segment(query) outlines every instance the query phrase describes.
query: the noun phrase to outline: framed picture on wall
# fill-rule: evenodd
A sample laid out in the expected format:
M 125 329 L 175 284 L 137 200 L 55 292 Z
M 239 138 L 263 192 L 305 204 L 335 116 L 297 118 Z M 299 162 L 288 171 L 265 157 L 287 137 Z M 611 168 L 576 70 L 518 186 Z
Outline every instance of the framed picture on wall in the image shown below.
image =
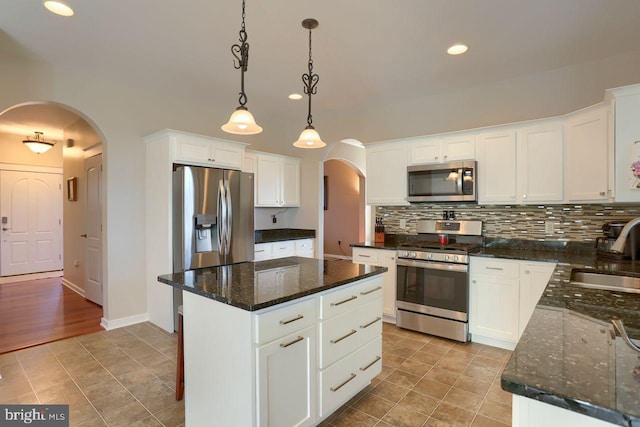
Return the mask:
M 77 177 L 71 177 L 67 179 L 67 189 L 68 201 L 77 201 Z

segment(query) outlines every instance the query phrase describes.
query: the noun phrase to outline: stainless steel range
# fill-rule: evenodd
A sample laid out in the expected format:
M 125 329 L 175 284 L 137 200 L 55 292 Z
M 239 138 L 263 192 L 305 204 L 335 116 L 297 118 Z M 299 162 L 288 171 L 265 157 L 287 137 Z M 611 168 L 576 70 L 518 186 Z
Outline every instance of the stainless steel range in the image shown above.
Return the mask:
M 468 269 L 470 251 L 482 245 L 482 221 L 426 220 L 417 222 L 417 229 L 421 240 L 402 245 L 397 254 L 397 280 L 396 323 L 400 327 L 465 342 L 469 341 L 468 322 L 469 290 Z

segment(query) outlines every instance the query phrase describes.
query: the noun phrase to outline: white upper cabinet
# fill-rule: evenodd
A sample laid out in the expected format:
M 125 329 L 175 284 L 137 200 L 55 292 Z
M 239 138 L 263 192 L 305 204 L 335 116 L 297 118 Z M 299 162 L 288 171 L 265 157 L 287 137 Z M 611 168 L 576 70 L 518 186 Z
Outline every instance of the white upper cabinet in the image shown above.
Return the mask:
M 476 155 L 475 136 L 466 134 L 465 135 L 441 137 L 437 138 L 423 138 L 409 142 L 409 164 L 413 165 L 418 164 L 443 163 L 464 160 L 474 160 Z
M 367 191 L 367 204 L 378 205 L 407 205 L 407 166 L 408 160 L 407 145 L 407 141 L 393 141 L 393 142 L 374 144 L 366 147 L 367 169 L 366 189 Z
M 605 105 L 579 112 L 569 117 L 565 123 L 566 141 L 566 153 L 564 165 L 565 175 L 565 201 L 572 202 L 607 201 L 611 196 L 613 190 L 609 183 L 610 157 L 610 152 L 608 132 L 608 109 Z
M 517 180 L 518 191 L 517 202 L 524 203 L 555 202 L 560 203 L 563 199 L 563 129 L 561 121 L 551 121 L 536 126 L 519 129 L 517 136 L 517 153 L 518 157 Z
M 482 134 L 478 136 L 478 185 L 478 204 L 507 204 L 516 202 L 516 160 L 516 130 L 507 129 L 500 132 Z
M 300 207 L 300 159 L 268 154 L 257 153 L 255 187 L 256 194 L 255 201 L 255 207 Z
M 172 136 L 175 140 L 175 147 L 174 158 L 177 162 L 223 168 L 241 169 L 242 165 L 245 145 L 236 143 L 219 140 L 209 137 L 198 135 L 179 132 L 175 132 Z

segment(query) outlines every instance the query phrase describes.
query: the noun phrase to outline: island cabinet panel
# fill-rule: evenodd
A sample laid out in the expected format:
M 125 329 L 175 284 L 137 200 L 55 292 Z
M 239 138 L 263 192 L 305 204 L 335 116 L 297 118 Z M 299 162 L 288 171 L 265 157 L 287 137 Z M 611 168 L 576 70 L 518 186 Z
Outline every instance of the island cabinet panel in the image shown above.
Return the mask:
M 305 426 L 314 425 L 316 417 L 316 327 L 313 325 L 258 348 L 256 352 L 257 368 L 257 391 L 258 395 L 257 408 L 258 426 Z

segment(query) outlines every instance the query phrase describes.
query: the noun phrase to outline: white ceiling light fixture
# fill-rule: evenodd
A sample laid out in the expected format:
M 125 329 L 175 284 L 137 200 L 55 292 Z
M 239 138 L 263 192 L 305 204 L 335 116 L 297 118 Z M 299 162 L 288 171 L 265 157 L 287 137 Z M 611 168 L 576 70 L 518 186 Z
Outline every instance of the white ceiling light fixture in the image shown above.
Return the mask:
M 254 118 L 246 107 L 247 97 L 244 88 L 244 74 L 247 70 L 248 66 L 249 44 L 247 42 L 247 35 L 245 27 L 245 0 L 242 0 L 242 20 L 241 29 L 239 32 L 239 38 L 240 44 L 236 44 L 232 45 L 231 51 L 237 62 L 234 59 L 234 67 L 241 70 L 241 89 L 239 99 L 240 104 L 232 114 L 228 122 L 221 126 L 222 130 L 228 133 L 243 135 L 251 135 L 260 133 L 263 129 L 256 123 Z
M 453 45 L 447 49 L 447 53 L 450 55 L 459 55 L 464 53 L 468 51 L 468 46 L 463 44 L 455 44 Z
M 313 69 L 311 35 L 312 30 L 318 26 L 318 20 L 309 18 L 302 21 L 302 27 L 309 30 L 309 50 L 308 73 L 302 75 L 302 79 L 305 86 L 304 93 L 308 95 L 308 108 L 307 125 L 300 135 L 297 141 L 292 144 L 299 148 L 320 148 L 326 146 L 326 143 L 322 141 L 318 133 L 312 124 L 311 105 L 312 95 L 317 93 L 317 84 L 319 80 L 319 75 L 313 73 Z
M 52 148 L 55 144 L 54 142 L 50 142 L 45 140 L 43 136 L 43 132 L 35 131 L 33 137 L 29 137 L 22 141 L 30 150 L 37 154 L 40 154 L 45 152 Z
M 65 1 L 59 0 L 43 0 L 43 5 L 46 9 L 55 14 L 62 16 L 69 17 L 74 15 L 74 11 Z

